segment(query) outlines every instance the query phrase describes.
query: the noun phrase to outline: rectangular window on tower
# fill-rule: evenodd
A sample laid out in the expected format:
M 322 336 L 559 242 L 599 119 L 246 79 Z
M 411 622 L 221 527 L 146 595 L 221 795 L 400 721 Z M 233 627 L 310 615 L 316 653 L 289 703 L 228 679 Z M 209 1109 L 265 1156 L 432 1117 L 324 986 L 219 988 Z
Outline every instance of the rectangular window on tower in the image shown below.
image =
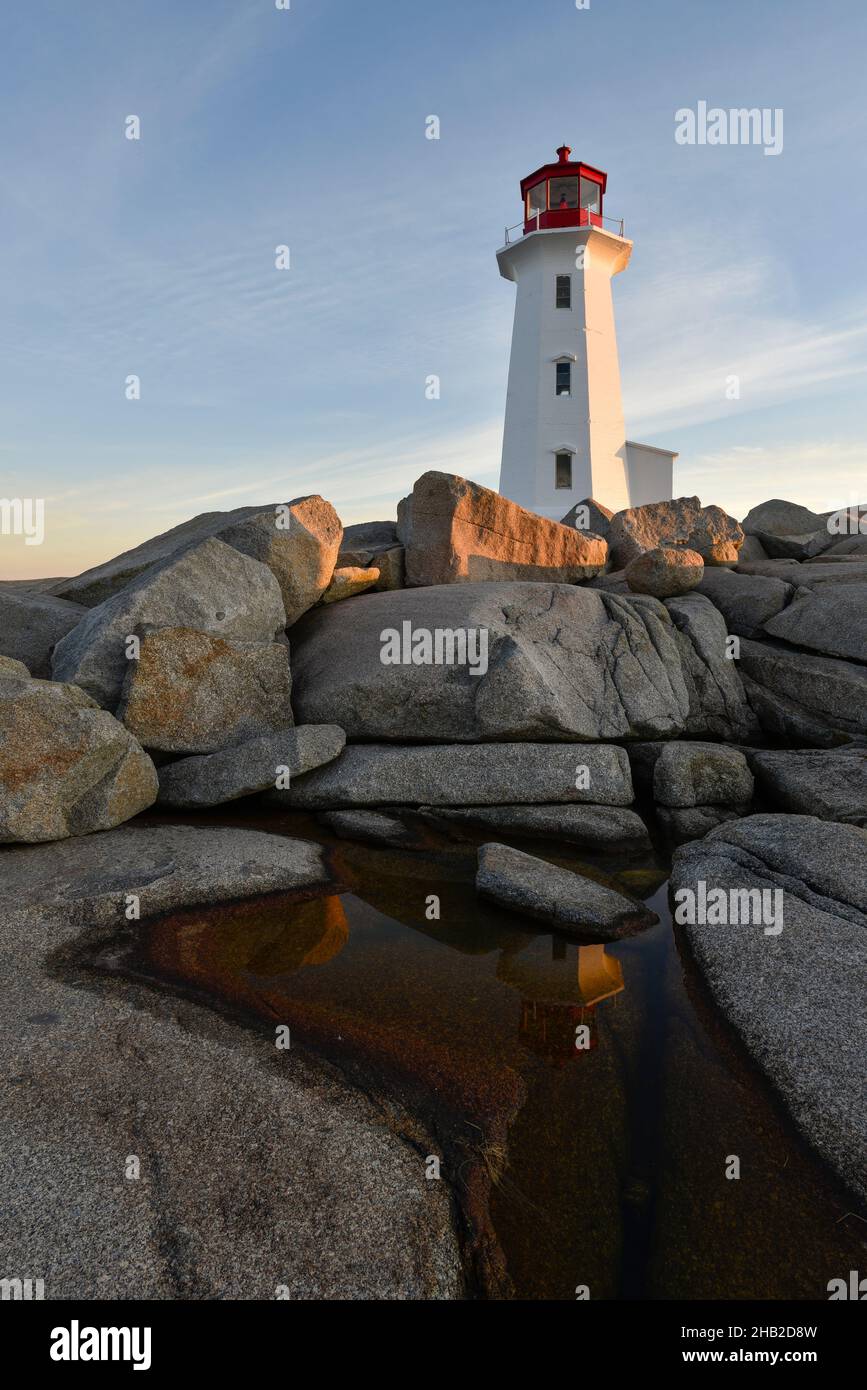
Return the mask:
M 563 361 L 555 363 L 556 369 L 556 396 L 571 396 L 571 362 L 567 361 Z
M 571 276 L 568 274 L 556 275 L 555 306 L 558 308 L 571 309 Z
M 572 455 L 567 452 L 558 452 L 555 456 L 555 489 L 572 489 Z

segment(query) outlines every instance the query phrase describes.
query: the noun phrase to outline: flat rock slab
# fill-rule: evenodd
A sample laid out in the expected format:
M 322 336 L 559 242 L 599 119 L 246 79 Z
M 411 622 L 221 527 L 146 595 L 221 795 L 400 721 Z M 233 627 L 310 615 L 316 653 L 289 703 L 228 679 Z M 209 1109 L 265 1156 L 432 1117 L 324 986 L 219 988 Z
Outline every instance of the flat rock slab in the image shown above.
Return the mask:
M 658 917 L 648 909 L 599 883 L 535 857 L 501 844 L 492 843 L 479 847 L 476 888 L 481 895 L 507 909 L 546 922 L 558 931 L 584 939 L 609 940 L 632 934 L 658 921 Z
M 299 808 L 321 810 L 384 805 L 432 805 L 455 806 L 585 802 L 624 806 L 633 802 L 633 792 L 628 758 L 623 748 L 607 745 L 505 743 L 501 744 L 396 746 L 349 744 L 338 759 L 294 781 L 286 793 L 279 793 L 286 803 Z
M 44 1278 L 46 1299 L 300 1300 L 461 1298 L 463 1290 L 447 1182 L 426 1182 L 423 1154 L 437 1150 L 419 1136 L 421 1152 L 390 1129 L 376 1103 L 312 1061 L 294 1033 L 289 1051 L 275 1049 L 273 1032 L 259 1035 L 177 996 L 58 965 L 57 954 L 106 940 L 106 927 L 125 922 L 119 895 L 137 886 L 150 907 L 193 907 L 220 897 L 314 885 L 325 878 L 318 848 L 275 836 L 227 828 L 141 827 L 95 836 L 66 854 L 62 845 L 0 851 L 14 882 L 0 921 L 0 1043 L 4 1273 Z M 125 1177 L 128 1155 L 140 1159 L 139 1180 Z
M 764 628 L 767 633 L 790 644 L 833 657 L 867 663 L 867 581 L 860 583 L 824 583 L 814 589 L 805 589 L 797 592 L 793 602 L 780 612 L 765 621 Z
M 471 830 L 475 828 L 522 836 L 545 838 L 588 848 L 615 849 L 622 847 L 651 848 L 647 826 L 638 814 L 626 808 L 600 805 L 560 805 L 543 805 L 479 806 L 456 808 L 420 806 L 418 812 L 433 823 Z
M 678 635 L 664 606 L 650 597 L 627 602 L 620 597 L 574 586 L 515 582 L 508 584 L 464 584 L 364 595 L 351 604 L 336 604 L 313 611 L 292 632 L 293 707 L 300 723 L 340 723 L 351 739 L 477 741 L 500 738 L 606 740 L 628 737 L 669 737 L 685 730 L 691 704 L 682 670 Z M 724 629 L 720 615 L 704 600 L 715 621 Z M 727 678 L 738 681 L 729 661 Z
M 762 925 L 688 925 L 684 927 L 695 958 L 718 1006 L 740 1035 L 750 1055 L 782 1097 L 800 1131 L 855 1193 L 867 1200 L 864 1154 L 867 1147 L 867 1089 L 864 1085 L 864 1058 L 867 1053 L 867 1012 L 863 1006 L 867 984 L 867 833 L 854 827 L 831 824 L 809 816 L 758 815 L 717 827 L 704 839 L 680 848 L 674 856 L 671 884 L 674 893 L 686 887 L 697 895 L 699 881 L 709 890 L 783 889 L 783 931 L 768 936 Z
M 738 563 L 735 573 L 755 575 L 777 578 L 795 587 L 817 588 L 827 583 L 838 584 L 867 584 L 867 556 L 863 559 L 851 556 L 827 562 L 823 556 L 818 560 L 812 560 L 802 563 L 792 560 L 783 559 Z
M 588 536 L 522 508 L 500 494 L 455 475 L 432 471 L 417 479 L 406 515 L 406 582 L 411 586 L 427 586 L 466 582 L 518 580 L 570 582 L 590 578 L 605 567 L 608 547 L 602 538 Z
M 219 903 L 263 894 L 323 888 L 333 882 L 320 846 L 304 841 L 250 830 L 181 826 L 136 826 L 94 834 L 77 841 L 0 850 L 4 885 L 19 917 L 59 918 L 75 926 L 122 926 L 126 921 L 126 894 L 138 896 L 141 918 L 187 907 Z
M 308 771 L 339 756 L 345 744 L 345 733 L 336 726 L 299 726 L 280 733 L 260 737 L 209 755 L 186 758 L 161 767 L 159 771 L 159 804 L 181 808 L 204 808 L 221 804 L 276 787 L 277 780 L 286 779 L 291 786 L 291 777 L 295 772 Z
M 746 753 L 758 786 L 772 806 L 785 811 L 813 815 L 825 820 L 867 826 L 867 750 L 811 750 L 771 750 Z

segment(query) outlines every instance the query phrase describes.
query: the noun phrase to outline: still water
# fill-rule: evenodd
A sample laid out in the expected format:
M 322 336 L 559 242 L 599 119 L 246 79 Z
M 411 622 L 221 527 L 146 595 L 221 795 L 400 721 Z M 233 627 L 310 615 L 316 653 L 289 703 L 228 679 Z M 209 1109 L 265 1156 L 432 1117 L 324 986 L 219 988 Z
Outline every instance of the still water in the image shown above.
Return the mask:
M 100 950 L 93 966 L 187 995 L 272 1035 L 277 1023 L 290 1027 L 293 1047 L 336 1066 L 382 1105 L 384 1118 L 418 1147 L 420 1161 L 435 1153 L 452 1194 L 470 1297 L 573 1299 L 582 1285 L 593 1299 L 825 1298 L 828 1280 L 867 1265 L 867 1225 L 800 1140 L 705 994 L 668 912 L 665 859 L 658 853 L 598 854 L 530 841 L 504 840 L 644 899 L 660 917 L 659 924 L 619 943 L 576 943 L 483 903 L 474 892 L 475 846 L 487 837 L 458 841 L 424 830 L 414 850 L 378 849 L 332 838 L 307 816 L 242 814 L 187 818 L 190 824 L 240 824 L 323 842 L 343 891 L 299 901 L 283 895 L 212 909 L 186 911 L 144 924 Z M 740 1159 L 740 1179 L 726 1178 L 732 1155 Z

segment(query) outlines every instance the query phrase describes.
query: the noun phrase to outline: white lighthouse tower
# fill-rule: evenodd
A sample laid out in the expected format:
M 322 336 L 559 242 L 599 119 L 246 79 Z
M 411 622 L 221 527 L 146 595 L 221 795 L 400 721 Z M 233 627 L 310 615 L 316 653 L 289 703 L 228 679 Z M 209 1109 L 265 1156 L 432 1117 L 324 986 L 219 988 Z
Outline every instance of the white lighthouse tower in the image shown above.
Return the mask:
M 499 492 L 528 509 L 558 521 L 575 505 L 591 497 L 613 511 L 671 498 L 674 453 L 626 440 L 611 287 L 612 278 L 629 264 L 633 243 L 623 236 L 623 224 L 602 217 L 607 174 L 570 157 L 568 145 L 557 149 L 558 162 L 541 167 L 521 181 L 524 232 L 506 243 L 497 253 L 500 275 L 518 284 L 508 383 Z

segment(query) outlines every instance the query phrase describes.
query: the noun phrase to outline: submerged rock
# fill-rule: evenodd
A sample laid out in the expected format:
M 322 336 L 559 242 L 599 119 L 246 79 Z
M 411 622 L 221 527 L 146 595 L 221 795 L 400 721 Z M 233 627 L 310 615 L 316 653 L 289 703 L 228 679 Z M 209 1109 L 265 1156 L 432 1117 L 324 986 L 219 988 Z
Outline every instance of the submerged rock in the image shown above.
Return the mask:
M 684 925 L 691 949 L 719 1008 L 736 1028 L 750 1054 L 782 1098 L 803 1135 L 859 1197 L 867 1199 L 864 1158 L 867 1141 L 867 1094 L 863 1082 L 863 1059 L 867 1052 L 867 1013 L 863 1007 L 867 975 L 867 833 L 854 827 L 828 823 L 809 816 L 758 815 L 718 827 L 702 840 L 679 849 L 674 857 L 671 884 L 681 914 L 690 906 L 677 895 L 686 888 L 697 902 L 700 882 L 708 890 L 722 889 L 727 901 L 749 890 L 782 891 L 782 930 L 768 935 L 764 921 L 747 925 Z
M 158 628 L 193 628 L 236 642 L 270 642 L 284 628 L 285 616 L 278 583 L 268 568 L 213 537 L 188 550 L 155 563 L 119 593 L 88 612 L 84 618 L 55 648 L 52 664 L 54 679 L 70 681 L 84 688 L 100 705 L 115 708 L 128 670 L 128 638 Z
M 339 837 L 392 848 L 417 848 L 424 837 L 396 815 L 389 815 L 380 811 L 358 810 L 322 811 L 317 818 Z
M 415 482 L 410 508 L 404 508 L 403 534 L 406 540 L 406 581 L 411 586 L 428 586 L 467 582 L 514 580 L 567 582 L 587 579 L 604 569 L 608 545 L 599 537 L 592 537 L 535 514 L 495 492 L 457 476 L 439 472 L 428 472 Z
M 208 753 L 289 727 L 293 722 L 288 648 L 280 643 L 235 643 L 202 631 L 178 627 L 161 629 L 141 637 L 139 660 L 129 662 L 117 716 L 148 749 L 177 753 Z
M 157 775 L 153 763 L 136 740 L 112 715 L 101 709 L 78 687 L 25 678 L 15 672 L 4 677 L 0 672 L 0 842 L 32 843 L 80 836 L 118 825 L 153 804 L 157 793 Z M 3 863 L 7 869 L 11 859 L 5 853 Z M 9 882 L 4 876 L 4 897 Z
M 650 910 L 593 880 L 501 844 L 493 843 L 479 847 L 476 891 L 500 906 L 546 922 L 559 931 L 598 940 L 608 940 L 631 934 L 659 920 Z
M 473 806 L 479 804 L 586 802 L 624 806 L 632 803 L 633 793 L 628 758 L 623 748 L 606 745 L 504 743 L 406 746 L 366 744 L 349 744 L 337 760 L 294 781 L 287 792 L 270 793 L 292 806 L 308 809 L 339 809 L 359 806 L 411 805 Z

